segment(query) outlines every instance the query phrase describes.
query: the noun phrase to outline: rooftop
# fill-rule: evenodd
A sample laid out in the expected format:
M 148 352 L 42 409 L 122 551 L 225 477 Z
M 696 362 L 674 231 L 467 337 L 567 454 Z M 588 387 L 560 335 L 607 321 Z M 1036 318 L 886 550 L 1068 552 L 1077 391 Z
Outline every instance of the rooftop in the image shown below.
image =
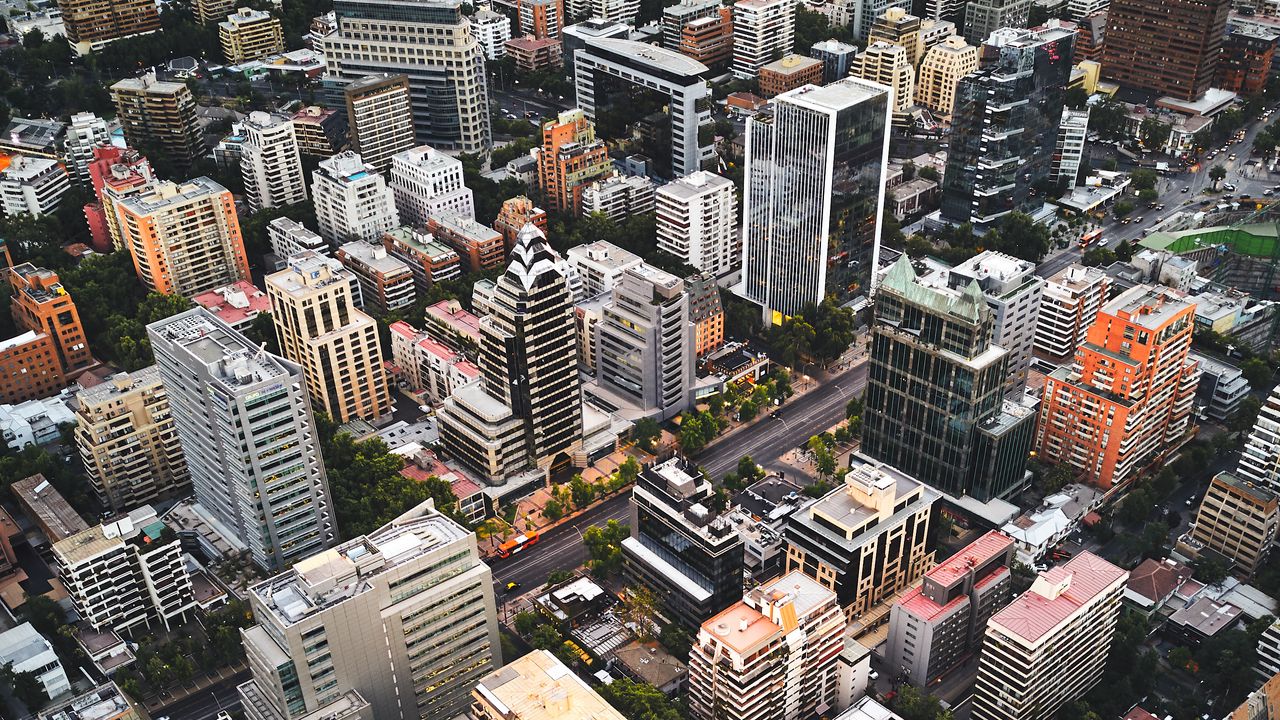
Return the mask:
M 340 246 L 339 251 L 356 263 L 385 276 L 408 275 L 413 274 L 408 265 L 401 260 L 389 254 L 381 244 L 374 244 L 362 241 L 354 241 Z
M 73 566 L 115 549 L 136 538 L 144 545 L 158 541 L 166 525 L 159 520 L 155 511 L 150 505 L 144 505 L 112 521 L 88 529 L 53 544 L 53 550 L 63 567 Z
M 1083 551 L 1063 564 L 1038 575 L 1031 588 L 993 616 L 988 622 L 1029 643 L 1034 643 L 1059 627 L 1080 608 L 1111 587 L 1127 580 L 1128 572 L 1087 551 Z
M 13 118 L 7 124 L 0 139 L 0 144 L 10 148 L 24 149 L 47 153 L 56 151 L 58 140 L 66 131 L 66 124 L 56 120 L 43 119 Z
M 824 112 L 829 112 L 848 108 L 878 98 L 887 98 L 890 90 L 883 85 L 853 77 L 847 77 L 824 86 L 807 85 L 783 93 L 774 98 L 775 103 L 790 103 Z M 756 0 L 743 0 L 749 2 Z
M 148 387 L 153 387 L 161 382 L 160 371 L 156 365 L 152 365 L 132 372 L 121 372 L 111 376 L 109 381 L 99 383 L 83 389 L 76 393 L 77 400 L 82 407 L 89 406 L 112 401 L 120 397 Z
M 706 65 L 679 53 L 636 41 L 606 37 L 586 37 L 587 49 L 598 48 L 615 53 L 629 59 L 638 65 L 645 66 L 690 77 L 702 76 L 709 71 Z
M 109 682 L 63 703 L 44 709 L 39 716 L 40 720 L 115 720 L 133 707 L 115 683 Z
M 1156 604 L 1168 597 L 1184 582 L 1192 577 L 1192 570 L 1184 564 L 1168 559 L 1159 560 L 1148 558 L 1132 570 L 1126 585 L 1126 589 Z
M 208 177 L 198 177 L 180 184 L 168 180 L 160 181 L 142 189 L 137 193 L 117 200 L 136 214 L 144 215 L 160 211 L 172 206 L 204 198 L 210 195 L 226 193 L 227 189 Z
M 821 60 L 794 54 L 789 54 L 777 60 L 764 65 L 759 69 L 761 73 L 767 72 L 785 75 L 790 75 L 802 72 L 814 67 L 819 67 L 823 64 Z
M 36 630 L 30 622 L 25 622 L 9 630 L 0 633 L 0 666 L 10 663 L 18 665 L 39 655 L 47 652 L 53 655 L 53 649 L 49 641 Z
M 242 393 L 239 387 L 263 382 L 292 374 L 295 370 L 282 359 L 264 351 L 203 308 L 196 308 L 149 325 L 147 330 L 165 338 L 186 350 L 196 360 L 206 366 L 207 370 L 229 395 L 234 396 Z
M 620 271 L 642 262 L 642 258 L 607 241 L 601 240 L 569 248 L 565 254 L 567 259 L 572 263 L 588 262 L 601 267 L 607 270 Z
M 391 237 L 394 241 L 435 262 L 443 262 L 448 261 L 450 257 L 457 260 L 457 253 L 445 244 L 436 240 L 430 233 L 424 232 L 405 226 L 400 226 L 385 232 L 385 235 Z
M 536 650 L 489 674 L 477 684 L 474 693 L 507 720 L 624 720 L 624 716 L 606 702 L 584 681 L 546 650 Z
M 1007 553 L 1012 544 L 1012 539 L 1000 532 L 992 529 L 954 555 L 926 572 L 925 575 L 944 585 L 949 585 L 958 579 L 965 576 L 971 568 L 982 565 L 997 556 Z
M 1118 317 L 1127 316 L 1128 321 L 1151 330 L 1159 330 L 1186 309 L 1194 307 L 1194 303 L 1188 300 L 1185 293 L 1162 286 L 1139 285 L 1124 292 L 1106 304 L 1101 311 Z
M 444 325 L 460 335 L 478 342 L 480 338 L 479 319 L 476 315 L 462 308 L 456 300 L 443 300 L 426 307 L 424 314 L 429 322 L 433 320 Z
M 35 519 L 47 533 L 54 534 L 48 539 L 52 544 L 88 529 L 88 525 L 76 512 L 59 492 L 41 474 L 37 474 L 15 482 L 11 486 L 11 491 L 26 508 L 37 515 Z
M 661 195 L 665 195 L 681 199 L 688 199 L 726 188 L 733 188 L 733 182 L 727 178 L 707 171 L 700 170 L 661 186 L 655 191 Z
M 836 716 L 834 720 L 902 720 L 901 717 L 868 695 L 857 701 L 842 713 Z
M 1223 603 L 1208 597 L 1202 597 L 1194 603 L 1175 612 L 1170 616 L 1169 621 L 1175 625 L 1189 628 L 1206 637 L 1211 637 L 1233 625 L 1239 618 L 1242 613 L 1241 609 L 1229 603 Z
M 781 627 L 754 608 L 741 601 L 702 623 L 701 630 L 739 654 L 748 654 L 782 633 Z
M 229 325 L 234 327 L 255 317 L 261 312 L 269 312 L 271 307 L 270 298 L 250 281 L 242 280 L 230 285 L 219 288 L 192 297 L 193 302 L 214 314 Z
M 1061 286 L 1069 290 L 1077 292 L 1091 288 L 1107 277 L 1105 272 L 1099 267 L 1087 267 L 1076 264 L 1072 264 L 1065 267 L 1061 270 L 1048 278 L 1047 282 Z

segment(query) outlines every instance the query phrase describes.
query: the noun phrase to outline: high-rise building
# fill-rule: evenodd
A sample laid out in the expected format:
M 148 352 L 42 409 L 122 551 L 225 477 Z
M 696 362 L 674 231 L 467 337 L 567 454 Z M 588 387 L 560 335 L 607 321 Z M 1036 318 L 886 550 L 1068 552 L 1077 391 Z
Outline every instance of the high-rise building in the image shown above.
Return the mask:
M 81 112 L 71 115 L 71 123 L 64 138 L 64 144 L 67 160 L 67 169 L 71 174 L 75 183 L 83 187 L 90 187 L 92 183 L 89 168 L 94 159 L 95 148 L 111 143 L 106 121 L 91 112 Z
M 718 7 L 715 15 L 692 20 L 683 26 L 678 45 L 673 49 L 683 55 L 701 63 L 714 71 L 724 70 L 732 63 L 734 42 L 733 11 L 731 7 Z
M 679 51 L 685 28 L 694 21 L 718 16 L 721 3 L 715 0 L 679 0 L 676 4 L 665 6 L 662 11 L 662 46 L 667 49 Z
M 741 259 L 741 247 L 738 229 L 738 206 L 735 187 L 731 180 L 706 171 L 699 171 L 662 186 L 655 192 L 657 247 L 679 258 L 682 262 L 714 276 L 725 275 L 737 267 Z
M 412 269 L 403 261 L 389 253 L 384 244 L 356 241 L 340 246 L 334 255 L 355 277 L 360 289 L 360 306 L 385 316 L 395 311 L 412 305 L 415 300 L 415 279 Z
M 951 118 L 954 108 L 957 87 L 961 79 L 979 68 L 979 48 L 968 44 L 961 36 L 951 36 L 927 51 L 920 66 L 915 98 L 918 103 L 941 117 Z
M 511 474 L 527 468 L 552 469 L 568 463 L 583 441 L 582 403 L 575 353 L 566 351 L 576 343 L 572 299 L 564 264 L 549 246 L 543 233 L 530 225 L 521 230 L 508 267 L 494 285 L 490 311 L 481 321 L 480 366 L 482 382 L 456 389 L 439 411 L 441 439 L 451 455 L 475 470 L 488 484 L 500 484 Z
M 381 345 L 376 324 L 372 318 L 356 308 L 352 300 L 350 276 L 339 261 L 310 251 L 288 257 L 288 268 L 266 277 L 266 289 L 271 301 L 272 317 L 281 354 L 302 367 L 313 405 L 341 425 L 356 419 L 376 420 L 391 412 L 391 401 L 382 364 Z
M 1042 720 L 1053 716 L 1062 706 L 1081 697 L 1101 680 L 1121 607 L 1121 599 L 1129 573 L 1084 550 L 1063 564 L 1038 575 L 1030 589 L 988 620 L 973 698 L 972 716 L 976 720 Z
M 882 207 L 892 107 L 889 88 L 853 77 L 822 87 L 806 87 L 777 96 L 771 109 L 752 118 L 747 125 L 741 296 L 761 306 L 767 319 L 774 324 L 831 294 L 842 300 L 870 288 L 870 271 L 878 262 L 880 238 L 879 212 Z
M 462 162 L 427 145 L 397 153 L 391 160 L 389 183 L 393 193 L 400 222 L 416 227 L 425 227 L 430 217 L 459 216 L 474 220 L 474 203 L 472 191 L 464 185 Z
M 1060 123 L 1051 170 L 1049 177 L 1053 182 L 1067 183 L 1068 188 L 1075 187 L 1083 157 L 1084 148 L 1088 131 L 1089 112 L 1087 108 L 1081 111 L 1064 110 Z
M 500 268 L 504 261 L 506 247 L 502 233 L 498 230 L 484 225 L 467 216 L 454 214 L 447 214 L 438 217 L 432 216 L 427 223 L 427 231 L 438 240 L 454 251 L 467 272 L 486 271 Z
M 70 188 L 70 177 L 60 161 L 47 158 L 16 155 L 10 159 L 7 167 L 0 169 L 0 216 L 12 218 L 23 214 L 35 217 L 51 214 L 60 206 L 63 197 Z
M 887 668 L 902 668 L 906 680 L 917 687 L 926 687 L 978 649 L 989 618 L 1012 599 L 1012 576 L 1010 569 L 1014 554 L 1014 540 L 996 531 L 990 531 L 925 573 L 921 585 L 909 591 L 893 605 L 890 615 L 886 657 Z
M 655 188 L 653 181 L 646 177 L 629 175 L 615 175 L 592 183 L 584 188 L 581 198 L 581 213 L 584 218 L 599 213 L 618 223 L 629 217 L 654 212 Z
M 152 184 L 136 193 L 114 201 L 122 243 L 130 251 L 139 278 L 150 291 L 189 297 L 249 278 L 250 273 L 232 193 L 209 178 L 201 177 L 180 185 L 167 181 Z
M 758 75 L 760 68 L 775 59 L 775 55 L 780 55 L 791 51 L 794 39 L 795 25 L 795 0 L 737 0 L 733 5 L 732 25 L 734 36 L 732 70 L 734 77 L 744 80 L 754 80 Z
M 725 312 L 720 297 L 720 290 L 715 277 L 707 273 L 698 273 L 685 279 L 689 299 L 690 319 L 693 324 L 695 357 L 700 358 L 722 347 L 725 341 Z
M 430 0 L 406 6 L 397 0 L 336 0 L 337 31 L 322 40 L 329 79 L 340 83 L 353 81 L 371 74 L 385 72 L 404 73 L 408 78 L 412 102 L 412 115 L 417 144 L 428 144 L 440 149 L 473 153 L 487 151 L 490 144 L 489 107 L 483 55 L 459 0 Z M 430 55 L 423 55 L 422 44 L 405 40 L 414 37 L 432 39 Z M 387 157 L 410 146 L 392 150 Z
M 93 0 L 61 0 L 57 3 L 66 32 L 67 40 L 77 54 L 83 56 L 100 49 L 114 40 L 157 31 L 161 26 L 158 6 L 150 0 L 122 0 L 104 3 Z
M 956 290 L 976 282 L 991 309 L 993 320 L 991 342 L 1007 351 L 1006 394 L 1021 394 L 1026 385 L 1045 281 L 1035 274 L 1036 264 L 994 251 L 986 251 L 948 270 L 948 285 Z
M 955 23 L 963 21 L 965 13 L 965 0 L 926 0 L 924 18 Z
M 1190 531 L 1179 541 L 1178 550 L 1195 557 L 1208 550 L 1226 559 L 1243 575 L 1252 576 L 1261 566 L 1269 554 L 1280 526 L 1280 497 L 1265 486 L 1256 485 L 1224 470 L 1214 476 L 1200 505 Z
M 1072 264 L 1046 280 L 1034 340 L 1036 350 L 1058 359 L 1064 359 L 1073 355 L 1082 343 L 1099 310 L 1109 298 L 1111 279 L 1101 268 L 1087 267 Z
M 383 74 L 366 76 L 345 85 L 344 92 L 351 149 L 360 155 L 368 165 L 381 173 L 391 167 L 395 155 L 413 149 L 415 142 L 415 129 L 410 86 L 408 76 L 401 74 L 394 75 Z
M 566 251 L 566 261 L 570 267 L 574 269 L 580 278 L 583 289 L 582 298 L 591 298 L 612 291 L 627 270 L 640 266 L 644 262 L 641 257 L 604 240 L 577 246 Z
M 196 115 L 196 102 L 189 88 L 183 83 L 157 81 L 154 72 L 149 72 L 138 78 L 127 78 L 119 81 L 110 88 L 127 144 L 133 148 L 146 148 L 149 154 L 155 153 L 155 160 L 163 159 L 172 165 L 177 172 L 184 173 L 190 170 L 196 160 L 206 152 Z
M 518 233 L 526 225 L 531 224 L 545 234 L 548 228 L 548 217 L 546 212 L 535 205 L 531 199 L 526 196 L 518 196 L 505 200 L 502 204 L 498 215 L 493 222 L 493 228 L 502 234 L 504 245 L 507 250 L 514 247 Z
M 148 325 L 147 330 L 166 391 L 198 504 L 213 517 L 229 545 L 248 552 L 257 567 L 270 571 L 291 565 L 333 544 L 337 537 L 329 491 L 301 367 L 266 352 L 201 307 Z
M 715 491 L 709 479 L 692 463 L 678 456 L 645 468 L 637 479 L 631 502 L 632 535 L 623 541 L 624 576 L 629 584 L 655 589 L 665 615 L 672 621 L 693 629 L 742 598 L 743 542 L 732 521 L 710 508 Z
M 830 84 L 848 75 L 853 61 L 857 54 L 857 46 L 831 38 L 814 44 L 811 49 L 811 56 L 822 61 L 824 65 L 822 84 Z
M 115 199 L 140 191 L 156 178 L 147 159 L 135 150 L 122 149 L 113 145 L 104 145 L 93 148 L 93 159 L 88 168 L 96 201 L 85 205 L 84 210 L 91 235 L 91 243 L 94 250 L 102 253 L 124 249 L 114 204 Z
M 535 650 L 481 679 L 474 689 L 470 715 L 477 720 L 624 720 L 624 716 L 611 706 L 593 689 L 547 650 Z
M 519 22 L 519 34 L 537 39 L 559 39 L 563 28 L 566 24 L 565 17 L 564 0 L 514 0 Z
M 58 358 L 54 340 L 46 333 L 27 331 L 0 341 L 0 401 L 11 404 L 40 399 L 57 394 L 66 387 L 67 381 Z
M 557 120 L 547 122 L 542 129 L 542 142 L 536 153 L 538 168 L 539 186 L 552 211 L 579 214 L 581 205 L 581 194 L 585 186 L 614 172 L 605 142 L 596 139 L 594 125 L 580 108 L 560 113 Z
M 875 299 L 861 451 L 915 477 L 927 479 L 932 486 L 952 496 L 969 495 L 981 501 L 1008 496 L 1022 488 L 1035 420 L 1034 412 L 1019 404 L 1004 401 L 1009 351 L 992 342 L 995 315 L 977 282 L 958 288 L 936 283 L 926 285 L 918 279 L 909 259 L 903 256 L 884 274 Z
M 284 42 L 283 29 L 280 20 L 265 11 L 242 7 L 218 24 L 219 39 L 223 55 L 229 65 L 237 65 L 284 52 Z
M 241 145 L 240 165 L 249 206 L 254 212 L 261 209 L 306 202 L 308 195 L 293 121 L 285 117 L 254 110 L 242 123 L 243 141 Z
M 800 572 L 791 572 L 749 591 L 742 600 L 703 623 L 693 645 L 689 660 L 688 696 L 690 715 L 697 720 L 795 720 L 844 710 L 853 698 L 851 666 L 845 662 L 845 619 L 835 592 Z
M 249 588 L 249 600 L 257 625 L 241 632 L 252 678 L 238 688 L 248 719 L 323 718 L 337 720 L 410 720 L 455 717 L 467 710 L 472 687 L 502 663 L 492 576 L 478 555 L 475 534 L 438 512 L 428 500 L 380 528 L 303 559 L 284 572 Z
M 344 114 L 337 110 L 312 105 L 302 107 L 292 117 L 300 154 L 320 158 L 327 158 L 347 148 L 349 141 L 349 127 Z
M 96 363 L 90 351 L 75 303 L 60 281 L 56 272 L 24 263 L 11 268 L 5 275 L 13 292 L 10 301 L 10 310 L 16 329 L 47 334 L 53 339 L 57 360 L 65 376 L 73 379 Z
M 1169 96 L 1182 100 L 1197 100 L 1211 86 L 1220 57 L 1231 0 L 1174 0 L 1158 4 L 1143 0 L 1116 0 L 1108 6 L 1105 40 L 1102 57 L 1102 75 L 1123 86 L 1158 96 Z
M 943 182 L 942 215 L 953 222 L 970 222 L 976 225 L 988 225 L 1011 213 L 1037 211 L 1044 201 L 1032 189 L 1049 176 L 1070 73 L 1074 32 L 1058 26 L 1027 30 L 1004 29 L 992 35 L 987 43 L 998 56 L 994 62 L 961 79 L 956 91 L 951 146 Z
M 235 10 L 237 0 L 191 0 L 192 10 L 198 22 L 205 25 L 220 21 Z
M 906 114 L 914 102 L 914 71 L 910 62 L 910 52 L 902 45 L 877 40 L 870 43 L 864 51 L 856 56 L 851 65 L 850 75 L 891 88 L 895 125 L 902 126 L 910 121 Z
M 76 395 L 76 418 L 75 441 L 87 475 L 99 502 L 117 512 L 123 512 L 145 504 L 180 496 L 190 490 L 190 477 L 169 405 L 169 397 L 155 365 L 130 373 L 120 373 L 95 386 L 81 390 Z
M 486 59 L 492 61 L 498 60 L 505 56 L 505 43 L 512 38 L 511 29 L 511 22 L 507 15 L 482 8 L 471 17 L 472 30 Z
M 378 241 L 382 234 L 400 224 L 393 193 L 379 173 L 364 161 L 361 155 L 350 151 L 346 151 L 320 162 L 313 174 L 312 189 L 319 234 L 335 245 L 355 241 Z
M 1280 386 L 1271 391 L 1261 409 L 1240 456 L 1236 475 L 1246 481 L 1280 494 Z
M 1070 466 L 1088 481 L 1106 490 L 1123 483 L 1175 452 L 1188 435 L 1199 371 L 1188 355 L 1195 321 L 1195 304 L 1184 293 L 1166 287 L 1139 285 L 1117 296 L 1100 309 L 1071 365 L 1058 368 L 1046 379 L 1035 446 L 1041 460 Z
M 964 37 L 973 45 L 983 45 L 994 31 L 1004 29 L 1018 29 L 1027 27 L 1032 0 L 964 0 Z M 1069 62 L 1072 56 L 1069 49 L 1065 56 Z
M 881 41 L 900 46 L 906 50 L 908 63 L 914 71 L 918 67 L 925 54 L 924 40 L 921 33 L 922 22 L 920 18 L 909 13 L 907 8 L 891 7 L 872 21 L 868 36 L 868 44 Z
M 59 581 L 65 587 L 80 618 L 97 631 L 132 632 L 141 625 L 149 629 L 154 621 L 168 631 L 186 621 L 187 614 L 196 610 L 196 602 L 179 538 L 174 530 L 161 521 L 151 505 L 144 505 L 112 521 L 90 528 L 53 544 L 52 551 L 57 564 Z
M 1277 42 L 1280 37 L 1280 30 L 1275 29 L 1240 25 L 1231 27 L 1225 35 L 1213 86 L 1232 92 L 1255 96 L 1264 90 L 1271 74 Z
M 1105 13 L 1109 6 L 1111 0 L 1068 0 L 1066 9 L 1068 16 L 1071 21 L 1079 23 L 1082 19 L 1090 15 L 1101 12 Z
M 855 452 L 849 457 L 849 469 L 838 487 L 792 514 L 787 522 L 787 571 L 800 570 L 837 594 L 841 603 L 854 617 L 916 582 L 933 563 L 933 552 L 928 549 L 930 514 L 939 494 L 915 478 L 895 468 Z

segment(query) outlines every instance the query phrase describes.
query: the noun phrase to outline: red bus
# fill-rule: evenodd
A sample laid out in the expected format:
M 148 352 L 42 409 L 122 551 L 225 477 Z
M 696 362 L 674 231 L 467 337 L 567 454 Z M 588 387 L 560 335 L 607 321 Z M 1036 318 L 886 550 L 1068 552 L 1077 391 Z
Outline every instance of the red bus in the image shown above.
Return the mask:
M 519 535 L 512 539 L 504 542 L 498 547 L 498 557 L 505 559 L 510 557 L 523 551 L 527 548 L 537 544 L 539 537 L 538 533 L 534 532 Z
M 1101 238 L 1103 230 L 1099 228 L 1084 234 L 1080 240 L 1080 249 L 1086 249 Z

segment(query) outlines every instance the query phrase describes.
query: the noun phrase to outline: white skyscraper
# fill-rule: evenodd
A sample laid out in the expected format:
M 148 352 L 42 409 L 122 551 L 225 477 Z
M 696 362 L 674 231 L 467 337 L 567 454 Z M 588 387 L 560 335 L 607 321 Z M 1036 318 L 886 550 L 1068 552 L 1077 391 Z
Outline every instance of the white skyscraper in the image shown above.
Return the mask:
M 751 119 L 747 125 L 742 272 L 739 294 L 763 307 L 765 320 L 776 323 L 831 294 L 839 301 L 870 292 L 879 255 L 880 233 L 878 218 L 883 202 L 891 116 L 890 91 L 885 86 L 855 78 L 847 78 L 823 87 L 806 86 L 777 96 L 771 108 Z
M 734 184 L 731 180 L 706 171 L 699 171 L 660 187 L 656 194 L 656 219 L 658 248 L 680 258 L 684 263 L 716 276 L 725 275 L 737 266 L 741 256 L 741 248 L 738 230 L 738 206 Z
M 1236 473 L 1241 479 L 1276 492 L 1280 492 L 1280 387 L 1273 389 L 1260 411 L 1241 455 Z
M 270 571 L 284 568 L 333 544 L 337 536 L 325 470 L 321 458 L 301 367 L 266 352 L 205 309 L 197 308 L 148 325 L 148 335 L 167 390 L 178 434 L 190 472 L 197 503 L 216 521 L 216 528 L 233 547 L 246 549 L 259 568 Z
M 733 4 L 733 20 L 734 42 L 732 72 L 737 79 L 754 80 L 762 66 L 791 51 L 794 37 L 795 12 L 795 0 L 739 0 Z
M 307 198 L 305 180 L 293 121 L 283 116 L 256 111 L 249 114 L 243 124 L 244 140 L 241 146 L 241 170 L 249 206 L 253 211 L 305 202 Z
M 64 141 L 68 164 L 67 168 L 74 182 L 84 187 L 89 187 L 91 183 L 88 167 L 93 159 L 93 148 L 99 145 L 110 144 L 110 139 L 106 122 L 91 112 L 82 112 L 71 116 L 71 124 L 67 129 Z
M 392 157 L 389 184 L 395 197 L 395 204 L 401 223 L 417 227 L 425 227 L 429 216 L 459 215 L 474 220 L 474 203 L 472 191 L 465 186 L 462 162 L 425 145 L 396 154 Z
M 347 151 L 320 162 L 313 175 L 312 190 L 320 235 L 336 245 L 356 240 L 370 241 L 379 240 L 382 233 L 400 225 L 392 191 L 376 171 L 364 163 L 360 155 Z

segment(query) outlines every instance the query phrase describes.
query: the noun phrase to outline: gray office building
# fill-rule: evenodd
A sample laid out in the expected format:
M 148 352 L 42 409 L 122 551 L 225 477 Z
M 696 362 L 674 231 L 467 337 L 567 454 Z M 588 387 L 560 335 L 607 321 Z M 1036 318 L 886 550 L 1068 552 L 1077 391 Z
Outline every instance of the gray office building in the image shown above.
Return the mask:
M 279 570 L 334 544 L 337 535 L 325 469 L 321 460 L 301 366 L 266 352 L 204 308 L 197 308 L 148 325 L 148 335 L 168 394 L 177 432 L 185 455 L 198 505 L 209 514 L 217 530 L 234 546 L 247 549 L 256 565 L 267 571 Z

